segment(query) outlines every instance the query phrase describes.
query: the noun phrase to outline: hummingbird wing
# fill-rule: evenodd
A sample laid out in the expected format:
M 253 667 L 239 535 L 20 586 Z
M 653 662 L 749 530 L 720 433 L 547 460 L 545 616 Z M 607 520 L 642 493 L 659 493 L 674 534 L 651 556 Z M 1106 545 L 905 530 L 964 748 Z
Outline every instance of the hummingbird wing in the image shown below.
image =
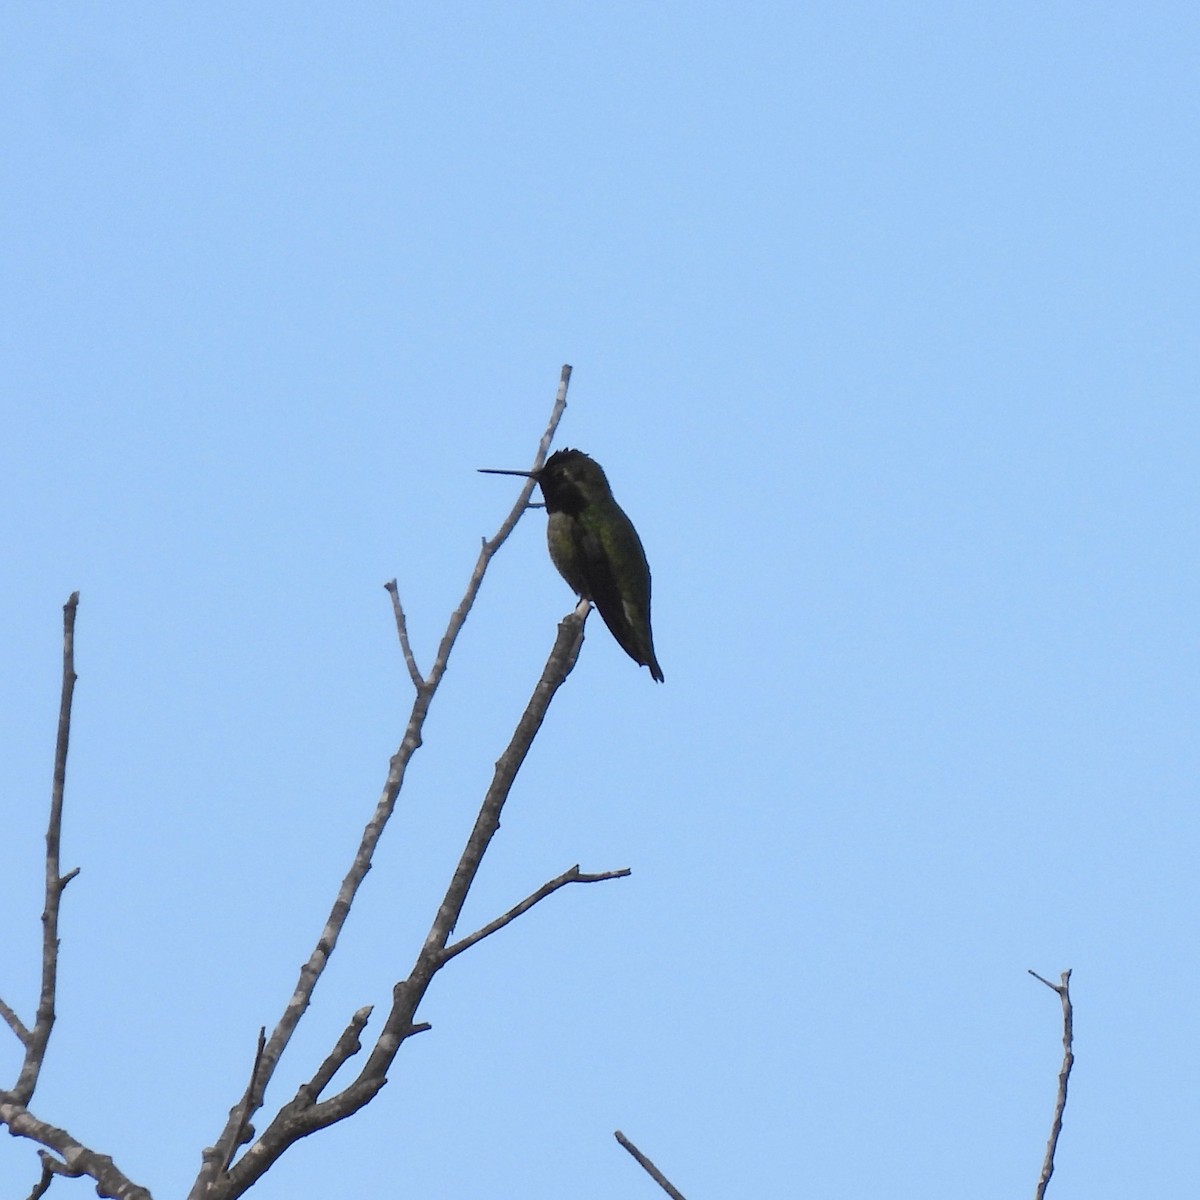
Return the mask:
M 662 674 L 654 654 L 650 622 L 650 574 L 641 542 L 631 522 L 620 513 L 621 520 L 589 521 L 586 516 L 572 524 L 579 563 L 592 600 L 616 641 L 636 663 L 649 666 L 653 677 L 661 682 Z

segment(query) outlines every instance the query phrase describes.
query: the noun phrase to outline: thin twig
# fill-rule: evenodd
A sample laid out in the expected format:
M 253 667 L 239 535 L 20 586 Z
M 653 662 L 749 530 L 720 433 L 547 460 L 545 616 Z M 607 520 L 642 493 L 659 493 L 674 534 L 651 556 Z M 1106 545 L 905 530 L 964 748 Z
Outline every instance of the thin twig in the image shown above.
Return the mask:
M 11 1007 L 0 998 L 0 1015 L 10 1027 L 18 1039 L 23 1045 L 28 1046 L 31 1036 L 30 1032 Z
M 422 730 L 431 704 L 446 670 L 451 651 L 477 595 L 488 566 L 515 527 L 525 508 L 527 490 L 514 506 L 492 539 L 484 541 L 461 602 L 450 618 L 429 674 L 415 684 L 416 694 L 401 744 L 392 758 L 382 793 L 364 831 L 349 871 L 344 878 L 317 943 L 301 970 L 294 992 L 267 1043 L 260 1073 L 245 1117 L 249 1120 L 262 1105 L 263 1097 L 279 1061 L 310 1001 L 316 986 L 334 950 L 358 890 L 372 864 L 373 855 L 394 808 L 411 758 L 422 743 Z M 217 1141 L 203 1152 L 201 1167 L 187 1200 L 215 1200 L 219 1197 L 240 1194 L 229 1189 L 228 1181 L 239 1172 L 236 1164 L 230 1173 L 219 1171 L 236 1136 L 243 1116 L 241 1102 L 234 1106 Z M 550 420 L 539 444 L 537 464 L 542 462 L 564 412 L 571 368 L 564 364 Z M 272 1123 L 273 1128 L 290 1106 L 285 1106 Z M 402 1023 L 405 1030 L 412 1027 L 410 1021 Z
M 1063 1039 L 1064 1055 L 1058 1079 L 1058 1087 L 1054 1114 L 1041 1173 L 1035 1193 L 1035 1200 L 1044 1200 L 1047 1187 L 1055 1167 L 1055 1154 L 1062 1127 L 1067 1098 L 1069 1077 L 1074 1063 L 1073 1044 L 1073 1008 L 1069 993 L 1069 982 L 1072 972 L 1069 968 L 1062 973 L 1060 984 L 1054 984 L 1032 970 L 1027 972 L 1058 994 L 1062 1005 L 1063 1017 Z
M 261 1136 L 212 1190 L 210 1200 L 233 1200 L 247 1191 L 294 1142 L 355 1113 L 371 1100 L 386 1083 L 388 1071 L 404 1041 L 422 1028 L 412 1020 L 436 972 L 445 964 L 445 950 L 486 849 L 498 829 L 505 800 L 555 694 L 574 666 L 583 642 L 583 624 L 588 610 L 582 605 L 560 622 L 555 645 L 508 747 L 496 763 L 494 776 L 445 896 L 409 976 L 394 987 L 392 1006 L 376 1041 L 358 1075 L 345 1089 L 326 1100 L 309 1104 L 302 1095 L 283 1107 Z
M 384 585 L 391 597 L 398 635 L 403 655 L 414 687 L 419 692 L 424 685 L 425 681 L 418 668 L 409 638 L 405 614 L 399 597 L 397 580 L 393 579 Z
M 55 1173 L 50 1167 L 48 1158 L 43 1157 L 42 1162 L 42 1172 L 38 1182 L 34 1187 L 26 1200 L 39 1200 L 46 1195 Z
M 577 864 L 555 878 L 549 881 L 510 910 L 467 937 L 447 947 L 442 956 L 442 963 L 446 962 L 507 925 L 541 901 L 561 888 L 571 883 L 591 883 L 631 876 L 631 868 L 625 868 L 592 874 L 582 873 Z
M 342 1065 L 361 1050 L 361 1034 L 366 1025 L 373 1010 L 373 1006 L 364 1006 L 353 1014 L 347 1026 L 329 1054 L 309 1081 L 302 1086 L 302 1095 L 309 1103 L 319 1097 Z
M 673 1200 L 686 1200 L 683 1196 L 644 1154 L 618 1130 L 614 1135 L 617 1141 L 622 1145 Z
M 54 1177 L 59 1176 L 74 1178 L 82 1176 L 84 1172 L 78 1169 L 72 1169 L 45 1150 L 39 1150 L 38 1154 L 42 1165 L 42 1175 L 27 1200 L 38 1200 L 46 1194 Z
M 266 1034 L 265 1027 L 260 1027 L 252 1069 L 241 1103 L 242 1115 L 236 1134 L 226 1152 L 228 1156 L 221 1166 L 222 1173 L 226 1170 L 236 1149 L 253 1135 L 249 1122 L 249 1108 L 261 1066 L 266 1043 Z
M 79 593 L 75 591 L 64 606 L 62 681 L 49 820 L 46 834 L 45 875 L 45 902 L 43 914 L 42 980 L 35 1022 L 25 1041 L 26 1051 L 21 1071 L 11 1094 L 13 1099 L 22 1106 L 28 1105 L 35 1091 L 56 1017 L 55 1011 L 59 946 L 58 921 L 61 896 L 66 886 L 78 871 L 74 870 L 63 876 L 60 871 L 60 850 L 66 770 L 70 731 L 72 699 L 76 678 L 74 667 L 74 632 Z
M 334 1047 L 310 1080 L 300 1085 L 292 1101 L 285 1107 L 288 1111 L 301 1112 L 310 1109 L 323 1092 L 342 1065 L 361 1050 L 360 1035 L 371 1009 L 367 1006 L 357 1011 Z M 423 1022 L 411 1026 L 403 1032 L 402 1040 L 420 1033 L 429 1031 L 432 1027 L 429 1023 Z
M 64 607 L 64 627 L 62 682 L 49 821 L 46 836 L 45 877 L 45 905 L 42 917 L 43 929 L 42 980 L 34 1028 L 26 1029 L 7 1005 L 2 1006 L 7 1021 L 27 1048 L 19 1077 L 12 1091 L 0 1091 L 0 1123 L 14 1136 L 27 1138 L 56 1153 L 57 1158 L 42 1152 L 43 1176 L 32 1192 L 34 1197 L 44 1195 L 54 1174 L 73 1176 L 87 1175 L 96 1181 L 96 1194 L 111 1200 L 150 1200 L 150 1193 L 126 1177 L 109 1157 L 90 1150 L 66 1131 L 36 1117 L 28 1107 L 42 1068 L 55 1019 L 58 954 L 58 918 L 62 892 L 79 869 L 60 874 L 60 850 L 64 794 L 74 686 L 74 629 L 80 593 L 74 592 Z

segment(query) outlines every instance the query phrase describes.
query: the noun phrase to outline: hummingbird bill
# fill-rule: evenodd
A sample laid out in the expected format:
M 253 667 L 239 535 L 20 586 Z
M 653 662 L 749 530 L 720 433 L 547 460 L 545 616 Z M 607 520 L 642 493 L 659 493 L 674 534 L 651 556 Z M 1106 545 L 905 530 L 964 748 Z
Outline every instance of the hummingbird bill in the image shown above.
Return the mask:
M 574 593 L 594 603 L 615 640 L 637 664 L 647 666 L 654 681 L 663 682 L 664 677 L 654 651 L 651 624 L 651 575 L 642 543 L 631 521 L 613 498 L 611 488 L 600 465 L 582 451 L 564 448 L 551 455 L 539 471 L 480 469 L 484 473 L 512 475 L 534 479 L 540 487 L 548 514 L 547 539 L 551 560 Z

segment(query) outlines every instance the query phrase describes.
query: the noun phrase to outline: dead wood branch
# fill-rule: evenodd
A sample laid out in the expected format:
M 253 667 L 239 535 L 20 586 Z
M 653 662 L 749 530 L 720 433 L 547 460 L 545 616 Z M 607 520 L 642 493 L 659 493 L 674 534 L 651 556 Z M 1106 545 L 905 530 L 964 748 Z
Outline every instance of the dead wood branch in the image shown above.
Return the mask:
M 616 1139 L 673 1200 L 686 1200 L 683 1196 L 644 1154 L 618 1130 L 614 1135 Z
M 1054 984 L 1030 969 L 1028 973 L 1058 994 L 1062 1005 L 1063 1019 L 1063 1039 L 1064 1054 L 1058 1080 L 1058 1086 L 1050 1136 L 1047 1145 L 1041 1173 L 1035 1193 L 1035 1200 L 1044 1200 L 1047 1187 L 1055 1168 L 1055 1156 L 1067 1100 L 1069 1078 L 1074 1063 L 1073 1044 L 1073 1009 L 1069 993 L 1069 982 L 1072 972 L 1069 968 L 1061 974 L 1060 984 Z

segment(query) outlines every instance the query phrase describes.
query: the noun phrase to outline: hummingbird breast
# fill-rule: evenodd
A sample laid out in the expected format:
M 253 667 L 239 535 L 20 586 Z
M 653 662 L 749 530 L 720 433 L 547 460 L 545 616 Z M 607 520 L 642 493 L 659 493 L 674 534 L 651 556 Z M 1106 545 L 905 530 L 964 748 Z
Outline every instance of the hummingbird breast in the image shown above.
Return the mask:
M 547 539 L 550 556 L 555 567 L 574 592 L 581 597 L 590 600 L 594 599 L 589 583 L 584 549 L 580 543 L 582 531 L 575 519 L 562 512 L 549 514 L 547 525 Z
M 612 501 L 603 505 L 593 505 L 576 514 L 560 511 L 549 513 L 546 538 L 553 563 L 573 591 L 596 605 L 605 624 L 623 649 L 639 664 L 648 665 L 655 680 L 662 681 L 662 673 L 655 656 L 650 621 L 650 573 L 637 531 L 621 509 Z

